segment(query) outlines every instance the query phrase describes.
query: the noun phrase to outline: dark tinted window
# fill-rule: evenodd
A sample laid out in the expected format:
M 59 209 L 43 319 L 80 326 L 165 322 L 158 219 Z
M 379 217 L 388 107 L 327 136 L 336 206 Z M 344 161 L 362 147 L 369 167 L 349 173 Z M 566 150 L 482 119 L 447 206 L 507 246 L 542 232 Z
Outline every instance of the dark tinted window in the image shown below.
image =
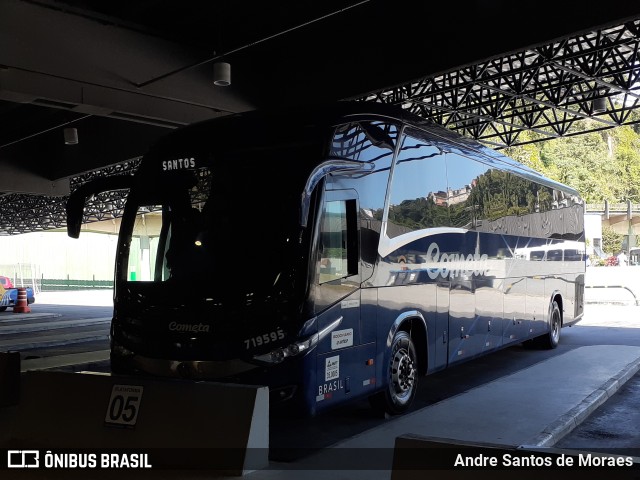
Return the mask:
M 397 136 L 397 126 L 375 122 L 346 124 L 337 128 L 332 144 L 331 155 L 359 161 L 365 161 L 373 165 L 372 169 L 359 174 L 333 176 L 328 183 L 328 188 L 337 190 L 346 189 L 357 189 L 360 203 L 365 217 L 379 223 L 382 221 L 387 184 Z
M 330 155 L 360 161 L 368 162 L 387 156 L 393 152 L 397 138 L 397 127 L 391 124 L 387 124 L 380 122 L 356 122 L 337 127 L 332 143 Z
M 504 183 L 504 173 L 479 162 L 458 154 L 447 154 L 447 167 L 449 203 L 452 226 L 474 230 L 478 229 L 487 220 L 492 220 L 504 216 L 505 212 Z
M 534 250 L 536 251 L 531 251 L 530 255 L 530 259 L 534 261 L 540 261 L 544 260 L 545 255 L 545 251 L 539 250 Z
M 547 261 L 562 261 L 563 259 L 563 253 L 561 249 L 552 249 L 554 250 L 549 250 L 547 254 Z
M 584 254 L 581 252 L 575 249 L 568 249 L 564 251 L 564 261 L 580 261 L 584 260 Z
M 418 133 L 413 132 L 410 136 L 404 137 L 402 146 L 394 169 L 391 187 L 387 235 L 392 238 L 411 231 L 423 229 L 450 225 L 450 221 L 447 208 L 448 202 L 445 156 L 435 147 L 420 137 Z

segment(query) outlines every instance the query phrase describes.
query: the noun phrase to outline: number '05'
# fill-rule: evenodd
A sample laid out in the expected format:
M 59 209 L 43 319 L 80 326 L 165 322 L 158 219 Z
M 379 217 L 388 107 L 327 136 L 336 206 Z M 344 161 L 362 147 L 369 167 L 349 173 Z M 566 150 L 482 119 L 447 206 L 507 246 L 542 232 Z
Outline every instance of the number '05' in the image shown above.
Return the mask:
M 126 422 L 130 422 L 136 417 L 136 402 L 138 401 L 138 397 L 134 396 L 129 396 L 125 399 L 121 394 L 114 397 L 109 410 L 109 416 L 113 421 L 122 420 Z

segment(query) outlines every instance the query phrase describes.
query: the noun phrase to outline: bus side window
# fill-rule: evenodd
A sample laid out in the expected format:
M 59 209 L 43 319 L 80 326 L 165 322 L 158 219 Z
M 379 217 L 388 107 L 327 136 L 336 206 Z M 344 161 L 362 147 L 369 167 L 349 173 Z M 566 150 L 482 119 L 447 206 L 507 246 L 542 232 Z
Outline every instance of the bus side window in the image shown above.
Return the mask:
M 319 268 L 319 284 L 324 283 L 354 275 L 358 273 L 356 200 L 337 200 L 326 202 L 321 225 L 319 251 L 320 255 Z
M 547 260 L 550 261 L 562 261 L 563 259 L 563 253 L 561 249 L 552 249 L 554 250 L 549 250 L 547 254 Z
M 535 250 L 530 252 L 530 260 L 535 261 L 543 261 L 545 256 L 545 251 L 543 250 Z

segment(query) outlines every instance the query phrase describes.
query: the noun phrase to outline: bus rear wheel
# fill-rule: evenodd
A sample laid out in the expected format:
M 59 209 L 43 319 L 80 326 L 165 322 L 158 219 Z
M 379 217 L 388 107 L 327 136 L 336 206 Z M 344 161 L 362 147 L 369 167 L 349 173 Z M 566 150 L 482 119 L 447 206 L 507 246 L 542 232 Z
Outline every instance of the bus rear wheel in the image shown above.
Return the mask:
M 389 362 L 386 372 L 386 377 L 387 384 L 383 391 L 379 392 L 370 398 L 370 402 L 375 410 L 392 415 L 402 414 L 410 408 L 417 390 L 417 356 L 413 342 L 409 334 L 404 331 L 398 331 L 395 335 L 391 344 Z
M 550 305 L 549 314 L 549 328 L 548 332 L 531 340 L 533 346 L 537 348 L 548 349 L 553 349 L 558 346 L 560 339 L 560 333 L 562 325 L 562 314 L 557 301 L 553 301 Z

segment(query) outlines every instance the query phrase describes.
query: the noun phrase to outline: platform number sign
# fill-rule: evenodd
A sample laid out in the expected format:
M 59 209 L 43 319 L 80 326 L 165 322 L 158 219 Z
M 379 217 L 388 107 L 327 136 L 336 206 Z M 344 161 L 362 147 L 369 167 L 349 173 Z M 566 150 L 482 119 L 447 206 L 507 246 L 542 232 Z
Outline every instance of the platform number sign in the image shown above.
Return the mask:
M 133 428 L 136 424 L 143 392 L 143 387 L 134 385 L 113 385 L 112 390 L 105 417 L 105 425 L 127 427 Z

